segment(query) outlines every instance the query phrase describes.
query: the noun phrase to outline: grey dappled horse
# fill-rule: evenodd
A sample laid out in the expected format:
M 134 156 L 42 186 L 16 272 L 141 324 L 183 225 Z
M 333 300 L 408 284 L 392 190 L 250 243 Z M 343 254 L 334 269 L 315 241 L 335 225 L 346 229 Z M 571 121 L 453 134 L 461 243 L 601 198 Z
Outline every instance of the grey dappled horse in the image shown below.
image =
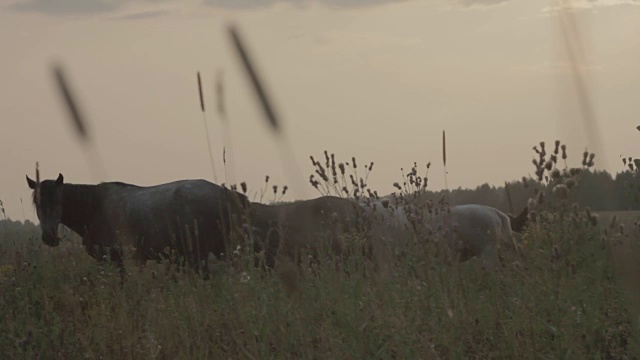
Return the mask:
M 37 183 L 27 176 L 28 186 L 34 190 L 33 199 L 42 232 L 42 240 L 46 245 L 54 247 L 60 243 L 57 234 L 58 225 L 62 223 L 82 237 L 84 247 L 89 255 L 102 262 L 107 256 L 116 262 L 124 275 L 123 252 L 128 247 L 136 248 L 132 256 L 142 264 L 151 259 L 170 258 L 167 249 L 173 250 L 179 259 L 185 260 L 198 272 L 202 269 L 205 279 L 210 275 L 206 260 L 212 251 L 218 259 L 226 252 L 225 243 L 231 235 L 232 217 L 240 217 L 249 202 L 245 196 L 204 180 L 183 180 L 154 186 L 144 187 L 118 182 L 109 182 L 92 185 L 64 183 L 63 175 L 59 174 L 57 180 L 47 180 Z

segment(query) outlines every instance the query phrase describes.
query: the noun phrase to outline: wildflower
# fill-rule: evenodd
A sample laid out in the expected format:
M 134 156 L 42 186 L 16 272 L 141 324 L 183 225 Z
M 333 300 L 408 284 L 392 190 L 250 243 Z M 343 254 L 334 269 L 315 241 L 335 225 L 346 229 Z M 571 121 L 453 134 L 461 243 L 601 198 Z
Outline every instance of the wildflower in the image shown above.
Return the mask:
M 569 195 L 569 190 L 567 186 L 563 184 L 558 184 L 553 188 L 553 192 L 561 199 L 567 199 Z
M 536 206 L 536 202 L 534 198 L 529 198 L 527 202 L 527 207 L 531 209 L 535 207 Z
M 545 193 L 543 191 L 539 191 L 536 197 L 536 203 L 541 205 L 544 203 Z
M 242 272 L 240 276 L 240 282 L 243 283 L 247 283 L 250 279 L 250 275 L 246 272 Z
M 572 209 L 574 213 L 577 213 L 579 209 L 579 204 L 577 203 L 573 203 L 572 205 Z
M 571 178 L 565 180 L 565 185 L 566 185 L 569 190 L 577 185 L 577 181 L 575 179 Z

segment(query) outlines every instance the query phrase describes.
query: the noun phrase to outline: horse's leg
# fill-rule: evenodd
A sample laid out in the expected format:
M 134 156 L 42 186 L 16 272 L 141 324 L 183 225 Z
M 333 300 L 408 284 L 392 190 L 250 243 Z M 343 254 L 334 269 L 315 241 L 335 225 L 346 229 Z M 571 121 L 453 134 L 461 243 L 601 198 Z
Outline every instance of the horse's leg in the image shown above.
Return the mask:
M 114 246 L 109 249 L 111 262 L 116 264 L 119 270 L 119 272 L 121 280 L 121 286 L 125 285 L 124 284 L 124 280 L 126 276 L 126 270 L 124 266 L 124 264 L 122 250 L 120 247 Z
M 496 243 L 491 243 L 491 244 L 487 244 L 482 253 L 480 257 L 479 257 L 483 264 L 483 268 L 487 270 L 492 271 L 496 270 L 496 266 L 498 262 Z

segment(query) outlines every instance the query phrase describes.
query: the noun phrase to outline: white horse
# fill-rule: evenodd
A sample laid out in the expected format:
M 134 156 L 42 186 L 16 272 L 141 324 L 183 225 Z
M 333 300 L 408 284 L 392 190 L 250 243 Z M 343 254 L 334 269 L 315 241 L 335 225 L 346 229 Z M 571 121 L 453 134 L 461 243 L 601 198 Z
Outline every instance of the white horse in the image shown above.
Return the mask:
M 495 269 L 498 262 L 498 248 L 503 244 L 517 249 L 513 236 L 513 231 L 521 231 L 525 224 L 528 211 L 526 207 L 521 214 L 515 217 L 505 214 L 499 210 L 489 206 L 473 204 L 451 206 L 448 211 L 444 208 L 430 214 L 426 213 L 413 206 L 393 205 L 386 200 L 365 201 L 361 201 L 360 205 L 369 219 L 370 235 L 377 237 L 387 243 L 404 244 L 415 235 L 425 234 L 435 240 L 444 239 L 449 248 L 460 256 L 460 261 L 465 261 L 473 257 L 479 257 L 487 269 Z

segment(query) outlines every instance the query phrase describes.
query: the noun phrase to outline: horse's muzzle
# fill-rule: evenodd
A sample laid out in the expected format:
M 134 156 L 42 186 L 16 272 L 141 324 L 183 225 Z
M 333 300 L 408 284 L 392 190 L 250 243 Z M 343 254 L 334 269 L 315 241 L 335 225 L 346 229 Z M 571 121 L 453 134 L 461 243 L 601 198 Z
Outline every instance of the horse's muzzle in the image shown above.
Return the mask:
M 51 247 L 55 247 L 59 245 L 60 241 L 60 240 L 56 233 L 52 232 L 43 232 L 42 237 L 44 244 Z

